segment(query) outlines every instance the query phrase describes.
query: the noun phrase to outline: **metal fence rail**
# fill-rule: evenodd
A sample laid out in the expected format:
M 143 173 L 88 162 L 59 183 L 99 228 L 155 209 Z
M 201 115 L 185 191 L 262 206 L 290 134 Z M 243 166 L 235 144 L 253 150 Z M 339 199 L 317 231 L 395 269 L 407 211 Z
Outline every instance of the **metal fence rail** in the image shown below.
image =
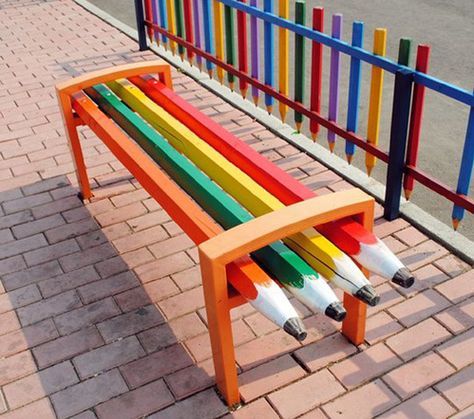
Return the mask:
M 247 88 L 251 85 L 253 101 L 258 104 L 259 93 L 263 94 L 266 107 L 271 112 L 275 100 L 279 103 L 280 115 L 284 121 L 289 107 L 295 112 L 295 127 L 300 128 L 303 115 L 309 119 L 311 133 L 316 137 L 320 126 L 327 128 L 331 150 L 337 135 L 346 141 L 346 156 L 350 163 L 356 146 L 366 151 L 366 164 L 369 175 L 377 159 L 388 164 L 385 200 L 385 219 L 398 218 L 402 188 L 409 200 L 415 181 L 454 203 L 452 215 L 454 229 L 464 217 L 465 209 L 474 214 L 474 200 L 468 196 L 474 164 L 474 94 L 427 74 L 430 47 L 418 45 L 416 68 L 408 67 L 411 40 L 401 39 L 398 63 L 384 56 L 386 32 L 377 29 L 374 35 L 374 51 L 370 52 L 362 48 L 363 22 L 354 22 L 352 45 L 340 39 L 338 32 L 338 15 L 333 15 L 333 28 L 331 36 L 322 32 L 323 8 L 312 9 L 312 27 L 306 26 L 306 3 L 300 0 L 295 1 L 295 23 L 289 20 L 289 0 L 278 0 L 278 13 L 273 10 L 273 0 L 264 0 L 262 9 L 258 7 L 258 1 L 232 0 L 135 0 L 140 49 L 147 48 L 147 33 L 150 42 L 161 43 L 192 63 L 195 58 L 200 70 L 204 67 L 212 78 L 215 67 L 217 77 L 222 84 L 226 72 L 229 86 L 233 87 L 237 79 L 242 96 L 247 97 Z M 428 88 L 469 107 L 470 111 L 456 190 L 417 167 L 418 147 L 423 117 L 424 94 Z M 384 70 L 395 75 L 389 151 L 385 152 L 378 147 L 378 129 L 380 122 L 380 104 Z M 363 61 L 372 67 L 368 130 L 367 139 L 357 133 L 360 89 L 360 65 Z M 349 84 L 348 119 L 345 127 L 337 122 L 340 77 L 338 56 L 342 53 L 351 57 Z M 332 101 L 328 118 L 321 115 L 322 46 L 330 47 L 331 51 L 330 82 L 329 94 Z M 304 106 L 304 82 L 305 40 L 311 41 L 311 106 Z M 289 96 L 288 61 L 295 59 L 294 97 Z M 260 75 L 258 49 L 262 40 L 265 52 L 263 57 L 264 71 Z M 294 48 L 289 48 L 288 32 L 296 34 Z M 279 79 L 277 88 L 275 77 L 277 66 Z

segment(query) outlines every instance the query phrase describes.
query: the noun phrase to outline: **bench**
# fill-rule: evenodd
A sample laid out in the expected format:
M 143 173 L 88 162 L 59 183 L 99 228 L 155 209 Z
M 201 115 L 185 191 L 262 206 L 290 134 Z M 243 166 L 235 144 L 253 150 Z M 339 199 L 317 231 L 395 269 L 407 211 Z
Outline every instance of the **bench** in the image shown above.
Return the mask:
M 269 281 L 267 273 L 247 255 L 281 239 L 287 238 L 313 226 L 326 225 L 334 221 L 351 217 L 369 232 L 373 228 L 374 200 L 357 189 L 312 198 L 277 209 L 229 229 L 225 230 L 187 194 L 176 183 L 150 156 L 150 152 L 123 132 L 84 92 L 95 93 L 90 89 L 94 86 L 124 78 L 132 80 L 141 75 L 155 75 L 161 84 L 172 89 L 170 66 L 161 61 L 150 62 L 130 64 L 90 73 L 57 85 L 57 94 L 79 184 L 81 199 L 88 200 L 93 197 L 78 133 L 78 127 L 82 125 L 88 126 L 130 172 L 140 184 L 161 206 L 191 239 L 198 245 L 202 278 L 217 386 L 229 406 L 237 405 L 240 401 L 231 325 L 230 310 L 253 299 L 247 284 Z M 342 323 L 342 333 L 357 346 L 364 341 L 366 305 L 348 293 L 344 293 L 344 304 L 347 314 Z

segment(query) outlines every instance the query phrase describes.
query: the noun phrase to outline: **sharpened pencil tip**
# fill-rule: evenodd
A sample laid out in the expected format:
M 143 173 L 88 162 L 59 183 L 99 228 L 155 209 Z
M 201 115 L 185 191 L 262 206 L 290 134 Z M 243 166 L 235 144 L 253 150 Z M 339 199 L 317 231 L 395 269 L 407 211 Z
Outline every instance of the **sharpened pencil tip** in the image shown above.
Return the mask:
M 269 115 L 272 114 L 273 110 L 273 106 L 271 105 L 267 105 L 266 108 Z
M 258 106 L 259 102 L 259 96 L 253 96 L 253 101 L 255 106 Z
M 332 303 L 327 307 L 325 311 L 325 315 L 339 322 L 343 320 L 346 317 L 347 313 L 344 307 L 341 302 L 337 301 L 337 302 Z
M 211 69 L 209 69 L 208 72 L 209 77 L 212 78 L 213 78 L 213 70 Z
M 351 154 L 346 154 L 346 159 L 349 165 L 351 165 L 353 160 L 353 155 Z
M 306 337 L 307 333 L 303 324 L 303 323 L 300 318 L 296 317 L 288 319 L 285 323 L 284 322 L 283 328 L 285 331 L 299 341 L 303 341 Z
M 368 167 L 370 166 L 366 167 L 367 175 L 369 177 L 371 177 L 371 172 L 372 174 L 373 167 Z
M 336 142 L 329 142 L 328 145 L 331 153 L 334 153 L 335 143 Z
M 299 133 L 301 132 L 302 122 L 296 122 L 295 124 L 297 132 Z
M 313 142 L 316 142 L 317 141 L 317 137 L 319 135 L 315 132 L 312 132 L 311 135 Z
M 453 218 L 452 221 L 453 229 L 456 231 L 458 229 L 460 222 L 460 220 L 456 218 Z
M 229 82 L 229 87 L 231 91 L 234 91 L 234 82 Z
M 372 285 L 365 285 L 356 292 L 355 297 L 366 303 L 371 306 L 375 306 L 379 303 L 380 299 L 380 297 L 376 292 Z
M 406 200 L 410 200 L 412 194 L 412 190 L 408 189 L 404 189 L 404 192 Z
M 241 90 L 241 94 L 244 99 L 246 99 L 248 88 L 242 88 Z
M 405 267 L 403 267 L 398 270 L 395 274 L 392 279 L 392 283 L 393 282 L 399 285 L 404 288 L 409 288 L 414 284 L 415 280 L 415 278 L 411 272 Z

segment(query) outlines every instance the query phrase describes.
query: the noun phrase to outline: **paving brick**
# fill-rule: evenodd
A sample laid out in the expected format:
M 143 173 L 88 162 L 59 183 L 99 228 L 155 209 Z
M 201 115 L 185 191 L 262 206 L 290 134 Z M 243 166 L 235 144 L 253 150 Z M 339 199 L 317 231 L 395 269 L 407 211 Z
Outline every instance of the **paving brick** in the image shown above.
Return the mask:
M 388 221 L 384 219 L 376 220 L 374 227 L 374 232 L 379 238 L 383 238 L 392 234 L 409 226 L 408 222 L 401 218 L 399 218 L 392 221 Z
M 42 299 L 42 297 L 36 285 L 30 285 L 28 286 L 11 291 L 6 294 L 0 295 L 0 313 L 2 313 L 22 307 L 35 302 Z
M 205 305 L 202 287 L 198 287 L 161 301 L 158 304 L 161 309 L 168 319 L 172 319 L 178 317 L 196 310 L 204 306 Z
M 47 262 L 53 260 L 58 259 L 63 256 L 79 251 L 80 249 L 75 240 L 74 239 L 70 239 L 65 241 L 44 247 L 24 253 L 24 257 L 28 266 L 32 266 Z M 73 256 L 77 258 L 77 254 Z
M 42 368 L 52 365 L 71 358 L 82 353 L 90 351 L 100 346 L 104 343 L 100 335 L 95 327 L 89 327 L 78 332 L 65 336 L 44 344 L 33 349 L 33 353 L 37 362 L 39 367 Z
M 236 349 L 236 359 L 239 365 L 245 370 L 249 369 L 279 356 L 283 354 L 291 351 L 300 346 L 296 340 L 281 330 L 279 330 L 268 335 L 254 339 L 249 342 L 239 346 Z
M 431 264 L 412 272 L 416 276 L 416 280 L 413 286 L 407 289 L 399 287 L 397 289 L 400 293 L 406 296 L 412 296 L 418 292 L 434 286 L 441 283 L 449 278 L 446 274 Z
M 113 370 L 101 375 L 75 385 L 59 392 L 51 396 L 52 402 L 59 418 L 65 418 L 71 416 L 121 394 L 128 390 L 126 385 L 118 370 Z
M 373 307 L 368 305 L 367 311 L 369 317 L 384 310 L 404 300 L 404 297 L 399 294 L 389 283 L 384 283 L 374 288 L 380 297 L 380 303 Z
M 299 361 L 308 369 L 313 372 L 349 356 L 357 351 L 357 348 L 352 344 L 341 334 L 337 332 L 337 334 L 327 337 L 309 345 L 305 345 L 303 348 L 299 349 L 295 352 L 295 355 Z
M 210 339 L 208 333 L 203 334 L 185 341 L 186 346 L 197 362 L 199 362 L 209 358 L 212 356 L 212 352 L 210 344 Z M 247 325 L 241 320 L 237 320 L 232 323 L 232 329 L 234 346 L 237 347 L 251 340 L 255 337 Z
M 80 329 L 100 322 L 117 315 L 121 312 L 111 297 L 107 298 L 61 315 L 55 318 L 55 323 L 59 331 L 62 335 L 71 333 Z
M 428 237 L 412 226 L 411 226 L 403 230 L 394 233 L 394 236 L 401 240 L 409 246 L 411 247 L 415 246 L 424 241 L 428 239 Z
M 305 376 L 305 372 L 297 362 L 289 355 L 285 355 L 240 374 L 239 379 L 239 389 L 242 399 L 247 403 L 261 396 L 284 386 Z
M 456 303 L 469 297 L 474 295 L 474 269 L 443 283 L 437 286 L 436 289 L 452 302 Z
M 14 240 L 14 238 L 10 230 L 8 229 L 2 229 L 4 230 L 0 230 L 0 244 L 2 244 L 10 242 Z
M 2 279 L 4 279 L 6 274 L 19 271 L 27 267 L 21 255 L 17 255 L 0 261 L 0 275 L 4 276 L 3 277 Z
M 428 389 L 395 407 L 384 414 L 380 416 L 380 418 L 401 419 L 407 419 L 412 417 L 423 418 L 443 419 L 451 416 L 456 410 L 443 398 L 431 389 Z
M 398 332 L 404 328 L 395 320 L 385 312 L 382 311 L 375 315 L 368 318 L 366 324 L 366 328 L 365 339 L 371 346 L 378 342 L 385 339 L 393 334 Z
M 25 351 L 18 354 L 16 354 L 7 358 L 0 359 L 0 386 L 4 386 L 4 385 L 19 379 L 32 373 L 36 372 L 36 366 L 33 357 L 29 351 Z
M 469 419 L 473 417 L 474 415 L 474 405 L 471 405 L 471 406 L 461 410 L 460 412 L 450 417 L 452 419 Z
M 57 261 L 51 261 L 44 264 L 36 266 L 26 269 L 22 269 L 17 272 L 13 272 L 3 276 L 2 280 L 6 290 L 10 291 L 19 288 L 50 278 L 54 277 L 62 273 L 61 267 Z
M 72 415 L 71 419 L 97 419 L 97 416 L 90 410 L 89 410 L 73 416 Z
M 133 231 L 138 232 L 155 226 L 160 225 L 166 221 L 169 221 L 170 219 L 169 215 L 163 210 L 157 210 L 159 211 L 154 211 L 129 220 L 127 220 L 128 225 L 132 228 Z
M 185 252 L 180 252 L 180 253 L 171 255 L 150 263 L 142 265 L 134 270 L 142 282 L 145 283 L 171 275 L 194 266 L 194 263 Z
M 3 314 L 0 314 L 0 336 L 1 336 L 10 332 L 13 331 L 20 329 L 21 326 L 17 316 L 15 312 L 14 311 L 10 311 Z
M 427 354 L 401 366 L 385 375 L 383 379 L 402 399 L 406 399 L 420 391 L 434 384 L 453 372 L 454 368 L 452 367 L 438 355 L 432 352 Z
M 440 269 L 451 277 L 455 277 L 459 275 L 468 270 L 470 266 L 455 256 L 450 254 L 434 262 L 435 265 Z
M 108 342 L 130 335 L 137 333 L 162 323 L 165 321 L 161 313 L 157 310 L 155 306 L 150 305 L 122 315 L 110 319 L 98 324 L 98 328 L 105 341 Z
M 124 394 L 112 400 L 106 402 L 96 407 L 96 411 L 100 419 L 127 419 L 133 417 L 142 417 L 168 406 L 174 402 L 174 398 L 162 380 L 159 380 Z
M 157 259 L 182 251 L 194 246 L 193 241 L 186 235 L 179 235 L 160 242 L 150 246 L 149 249 Z
M 106 227 L 84 234 L 75 238 L 82 250 L 83 249 L 87 249 L 98 245 L 110 241 L 126 236 L 130 234 L 130 229 L 126 223 L 119 223 Z
M 131 269 L 133 269 L 139 266 L 155 260 L 155 259 L 151 252 L 146 248 L 141 248 L 134 251 L 129 252 L 121 254 L 120 256 L 127 266 Z
M 89 265 L 105 260 L 111 257 L 116 256 L 116 252 L 114 248 L 109 243 L 105 243 L 98 246 L 93 247 L 83 251 L 70 254 L 66 256 L 60 258 L 60 263 L 64 271 L 67 272 Z
M 19 380 L 7 385 L 3 388 L 5 396 L 11 409 L 15 409 L 42 398 L 43 397 L 64 389 L 69 386 L 77 383 L 79 380 L 70 362 L 64 362 Z
M 0 358 L 6 357 L 26 350 L 56 338 L 58 333 L 52 320 L 48 319 L 34 325 L 23 328 L 22 329 L 13 331 L 1 337 L 0 342 Z
M 429 289 L 417 295 L 390 308 L 389 309 L 390 314 L 397 318 L 400 323 L 408 327 L 413 325 L 426 318 L 430 317 L 434 314 L 437 313 L 450 305 L 449 301 L 447 300 L 434 290 Z
M 30 251 L 34 251 L 34 249 L 39 249 L 38 252 L 43 250 L 39 248 L 44 248 L 47 244 L 46 240 L 42 234 L 39 234 L 19 240 L 12 243 L 7 243 L 0 246 L 0 259 L 6 258 L 24 253 Z M 26 259 L 26 260 L 28 264 L 28 259 Z M 25 254 L 28 255 L 28 253 Z
M 73 208 L 82 207 L 82 203 L 80 199 L 76 196 L 71 196 L 62 199 L 56 200 L 52 202 L 32 208 L 32 212 L 35 219 L 43 218 L 44 217 L 62 212 L 73 209 Z M 65 221 L 68 221 L 67 216 Z
M 135 203 L 135 202 L 150 198 L 149 194 L 143 189 L 139 189 L 131 192 L 125 193 L 115 196 L 110 199 L 116 207 L 121 207 Z
M 99 276 L 93 267 L 89 266 L 84 268 L 73 271 L 48 279 L 42 281 L 38 283 L 41 292 L 45 298 L 73 289 L 80 287 L 82 285 L 98 280 Z
M 198 286 L 202 283 L 200 268 L 199 266 L 195 266 L 191 268 L 177 273 L 172 275 L 173 280 L 183 292 L 184 291 L 194 288 Z
M 179 342 L 190 339 L 196 336 L 207 332 L 207 329 L 196 313 L 191 313 L 172 320 L 164 324 L 145 331 L 140 333 L 138 336 L 142 345 L 148 353 L 154 352 L 165 348 Z
M 106 278 L 115 274 L 125 271 L 129 270 L 129 267 L 125 261 L 122 256 L 113 256 L 95 264 L 94 266 L 97 271 L 102 278 Z
M 226 419 L 234 418 L 237 419 L 255 419 L 259 418 L 272 419 L 278 419 L 279 417 L 266 400 L 263 398 L 256 401 L 244 406 L 244 407 L 229 414 L 224 417 Z
M 220 416 L 227 412 L 227 408 L 212 389 L 209 389 L 177 403 L 149 417 L 149 419 L 187 419 L 191 417 L 200 417 L 215 418 Z
M 80 377 L 83 379 L 96 375 L 113 368 L 135 360 L 145 355 L 145 353 L 139 342 L 135 336 L 126 338 L 87 352 L 74 358 L 73 362 Z
M 83 302 L 87 304 L 125 291 L 135 287 L 140 284 L 139 283 L 133 272 L 127 271 L 117 275 L 104 279 L 79 287 L 77 291 L 78 291 Z
M 431 349 L 436 345 L 448 339 L 452 336 L 448 331 L 437 322 L 431 318 L 417 324 L 386 340 L 386 344 L 405 361 L 409 360 L 422 353 Z
M 4 229 L 5 228 L 10 228 L 20 224 L 26 223 L 35 220 L 30 209 L 28 209 L 23 211 L 8 215 L 0 217 L 0 228 Z M 4 193 L 2 192 L 2 198 Z M 3 216 L 3 211 L 2 214 Z
M 102 227 L 121 222 L 126 221 L 131 218 L 137 217 L 147 212 L 146 208 L 140 202 L 136 202 L 131 204 L 102 213 L 96 216 L 97 220 Z
M 121 367 L 120 370 L 131 389 L 136 388 L 184 368 L 187 367 L 193 363 L 191 358 L 182 345 L 177 344 L 169 347 L 161 351 L 152 354 Z
M 167 376 L 165 380 L 176 399 L 179 400 L 188 397 L 193 394 L 215 385 L 215 377 L 213 361 L 211 358 L 205 361 L 197 364 L 195 364 L 180 370 Z
M 154 303 L 161 301 L 163 299 L 179 293 L 179 289 L 170 278 L 163 278 L 132 289 L 115 296 L 115 300 L 122 310 L 122 311 L 126 312 Z
M 442 393 L 444 397 L 445 397 L 459 409 L 464 409 L 474 403 L 474 393 L 472 390 L 474 382 L 474 364 L 459 371 L 455 374 L 435 386 L 436 390 Z
M 55 419 L 57 418 L 51 405 L 47 397 L 16 410 L 8 412 L 2 415 L 2 419 L 19 419 L 32 418 L 34 417 L 44 419 Z
M 163 240 L 167 238 L 168 236 L 165 230 L 160 226 L 156 226 L 149 229 L 134 233 L 126 237 L 121 238 L 113 242 L 115 246 L 120 253 L 123 253 L 138 249 L 142 247 L 152 245 L 152 244 Z
M 353 388 L 364 382 L 368 381 L 401 364 L 401 361 L 381 342 L 357 354 L 350 358 L 336 364 L 329 368 L 332 373 L 348 388 Z
M 329 403 L 325 404 L 322 408 L 330 418 L 354 418 L 355 415 L 360 418 L 370 418 L 374 417 L 382 412 L 399 403 L 398 397 L 380 380 L 376 380 L 367 384 L 351 392 L 344 395 Z
M 436 315 L 435 318 L 445 326 L 449 330 L 453 333 L 456 334 L 460 333 L 470 327 L 474 325 L 474 300 L 473 298 L 457 305 L 453 306 L 442 312 Z
M 435 242 L 431 240 L 422 243 L 405 251 L 398 255 L 403 264 L 413 271 L 436 260 L 449 253 L 447 250 Z
M 49 230 L 45 232 L 48 242 L 52 244 L 71 238 L 97 230 L 98 226 L 93 219 L 85 219 L 77 222 L 59 226 Z
M 306 412 L 331 399 L 343 393 L 344 389 L 330 373 L 326 370 L 322 370 L 276 392 L 267 397 L 275 409 L 283 418 L 287 418 L 294 417 Z
M 261 314 L 257 312 L 245 318 L 245 322 L 247 323 L 254 333 L 254 334 L 258 336 L 262 336 L 271 332 L 278 330 L 279 326 L 274 323 Z
M 3 203 L 3 208 L 6 214 L 10 214 L 16 212 L 26 209 L 32 208 L 52 201 L 52 199 L 49 193 L 41 193 L 39 194 L 33 195 L 9 201 Z
M 72 310 L 81 306 L 82 305 L 75 291 L 72 290 L 49 298 L 19 309 L 16 311 L 21 322 L 25 326 L 62 313 Z
M 35 221 L 30 221 L 26 223 L 20 224 L 12 227 L 13 234 L 19 239 L 34 235 L 65 224 L 63 217 L 59 214 L 54 214 L 49 216 L 39 219 Z
M 472 350 L 474 347 L 474 329 L 470 329 L 470 330 L 450 340 L 437 348 L 436 351 L 458 369 L 460 369 L 474 362 L 474 351 Z

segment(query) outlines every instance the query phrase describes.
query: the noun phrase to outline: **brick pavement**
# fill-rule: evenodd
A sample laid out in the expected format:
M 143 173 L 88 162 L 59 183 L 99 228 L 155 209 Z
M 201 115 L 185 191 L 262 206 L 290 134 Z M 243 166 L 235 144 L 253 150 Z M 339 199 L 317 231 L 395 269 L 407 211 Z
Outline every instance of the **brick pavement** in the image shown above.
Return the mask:
M 213 372 L 196 251 L 189 240 L 87 128 L 83 130 L 85 154 L 95 190 L 93 202 L 83 205 L 76 196 L 76 184 L 53 89 L 56 83 L 84 71 L 132 61 L 155 58 L 151 52 L 136 52 L 136 43 L 70 1 L 2 1 L 0 5 L 0 276 L 0 418 L 135 418 L 149 415 L 153 418 L 230 417 L 213 386 Z M 311 333 L 303 345 L 293 341 L 247 305 L 232 312 L 244 408 L 232 414 L 235 418 L 323 417 L 450 417 L 473 417 L 474 389 L 474 270 L 401 219 L 389 223 L 378 218 L 375 231 L 421 278 L 412 290 L 400 290 L 378 276 L 371 278 L 382 296 L 381 306 L 370 308 L 366 343 L 357 349 L 340 335 L 334 323 L 296 303 Z M 345 181 L 175 70 L 174 86 L 186 99 L 308 185 L 324 194 L 348 187 Z

